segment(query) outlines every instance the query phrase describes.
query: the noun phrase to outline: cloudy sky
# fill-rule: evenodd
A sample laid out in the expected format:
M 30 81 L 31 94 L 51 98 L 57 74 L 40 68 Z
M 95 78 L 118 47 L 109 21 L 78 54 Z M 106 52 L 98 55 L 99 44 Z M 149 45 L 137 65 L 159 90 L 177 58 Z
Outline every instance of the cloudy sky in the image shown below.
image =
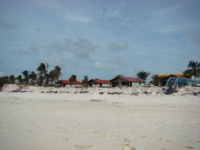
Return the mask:
M 11 0 L 0 0 L 0 76 L 13 74 L 17 76 L 25 70 L 31 71 L 35 71 L 41 62 L 49 64 L 49 71 L 53 69 L 57 65 L 61 67 L 63 75 L 61 79 L 67 79 L 73 74 L 77 75 L 78 80 L 82 80 L 86 74 L 89 78 L 110 79 L 119 74 L 122 75 L 136 77 L 136 73 L 143 70 L 151 73 L 147 80 L 151 80 L 151 76 L 155 74 L 166 73 L 182 73 L 187 67 L 189 60 L 200 61 L 200 0 L 108 0 Z

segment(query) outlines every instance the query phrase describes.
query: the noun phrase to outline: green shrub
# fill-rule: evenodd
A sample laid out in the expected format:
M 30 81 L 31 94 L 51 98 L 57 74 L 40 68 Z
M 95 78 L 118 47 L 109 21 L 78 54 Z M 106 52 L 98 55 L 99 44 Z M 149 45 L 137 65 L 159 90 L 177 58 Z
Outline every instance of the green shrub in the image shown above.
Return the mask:
M 0 77 L 0 89 L 4 86 L 2 85 L 9 83 L 7 79 Z

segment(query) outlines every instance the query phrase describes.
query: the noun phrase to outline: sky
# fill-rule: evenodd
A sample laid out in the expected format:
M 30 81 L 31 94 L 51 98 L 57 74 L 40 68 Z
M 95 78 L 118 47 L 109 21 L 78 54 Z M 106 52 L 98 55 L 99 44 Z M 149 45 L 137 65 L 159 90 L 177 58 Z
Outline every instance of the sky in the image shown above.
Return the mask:
M 200 61 L 200 0 L 103 0 L 0 0 L 0 76 L 9 75 L 19 76 L 25 70 L 37 72 L 36 70 L 40 63 L 44 63 L 49 65 L 48 71 L 53 70 L 55 66 L 59 66 L 63 75 L 59 79 L 68 79 L 74 73 L 81 82 L 85 75 L 90 79 L 95 78 L 110 80 L 117 75 L 122 75 L 132 77 L 137 77 L 136 74 L 141 71 L 148 71 L 151 73 L 146 81 L 151 81 L 151 76 L 156 74 L 181 73 L 186 69 L 190 60 Z

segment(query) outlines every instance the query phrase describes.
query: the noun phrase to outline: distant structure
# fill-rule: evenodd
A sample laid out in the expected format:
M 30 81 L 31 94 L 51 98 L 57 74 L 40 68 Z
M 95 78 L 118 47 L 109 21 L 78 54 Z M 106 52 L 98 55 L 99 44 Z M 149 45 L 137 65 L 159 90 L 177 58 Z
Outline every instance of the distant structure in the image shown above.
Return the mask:
M 105 87 L 109 87 L 111 84 L 112 83 L 108 80 L 101 79 L 95 78 L 97 79 L 90 79 L 87 83 L 88 85 L 92 87 L 93 86 Z
M 167 82 L 170 77 L 179 77 L 189 79 L 190 77 L 189 76 L 185 76 L 185 75 L 181 73 L 176 73 L 178 74 L 160 74 L 154 75 L 152 76 L 153 82 L 154 85 L 161 86 L 165 86 Z
M 127 77 L 122 75 L 117 75 L 117 76 L 110 80 L 112 87 L 134 87 L 132 86 L 138 85 L 142 86 L 144 85 L 144 81 L 140 79 L 131 77 Z

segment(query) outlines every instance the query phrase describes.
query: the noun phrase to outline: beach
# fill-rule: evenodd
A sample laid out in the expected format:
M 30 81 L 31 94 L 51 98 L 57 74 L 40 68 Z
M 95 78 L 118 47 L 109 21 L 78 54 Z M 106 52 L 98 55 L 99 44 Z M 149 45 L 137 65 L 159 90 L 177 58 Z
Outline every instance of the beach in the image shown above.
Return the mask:
M 63 150 L 69 149 L 70 150 L 139 150 L 179 150 L 200 149 L 200 96 L 187 95 L 183 96 L 177 95 L 138 95 L 140 96 L 120 94 L 107 95 L 105 100 L 92 100 L 94 96 L 93 93 L 56 93 L 20 92 L 0 92 L 0 150 L 19 150 L 23 149 L 34 150 L 52 150 L 56 149 Z

